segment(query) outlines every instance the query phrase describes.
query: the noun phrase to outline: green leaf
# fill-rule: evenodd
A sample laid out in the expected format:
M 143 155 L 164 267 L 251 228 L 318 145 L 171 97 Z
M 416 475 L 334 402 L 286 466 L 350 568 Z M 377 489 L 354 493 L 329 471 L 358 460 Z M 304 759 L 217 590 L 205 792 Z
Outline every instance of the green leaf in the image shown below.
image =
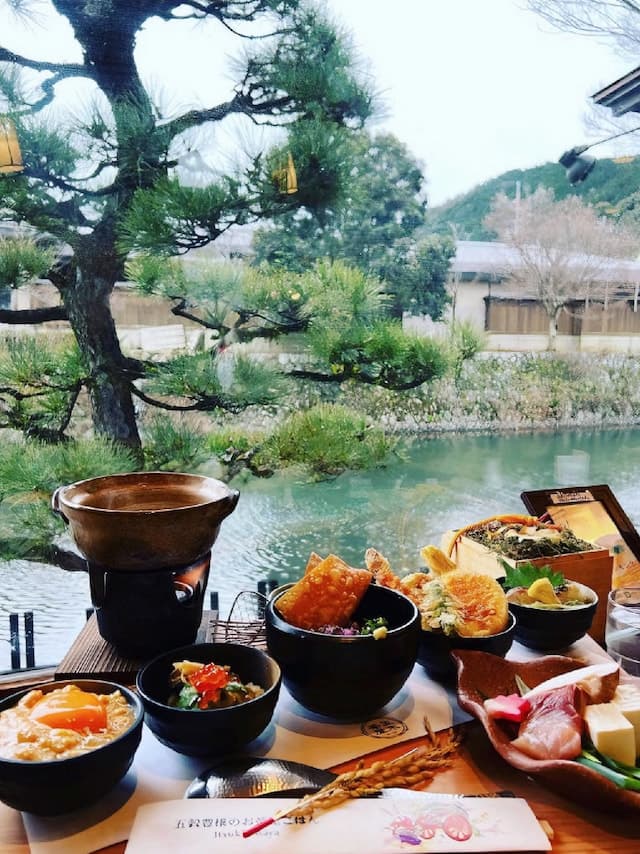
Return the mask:
M 181 688 L 178 699 L 177 706 L 178 708 L 189 709 L 195 707 L 200 696 L 197 690 L 192 685 L 186 685 Z
M 503 584 L 506 589 L 510 589 L 516 587 L 529 587 L 537 580 L 541 578 L 548 577 L 554 588 L 561 586 L 566 582 L 562 573 L 554 571 L 550 565 L 546 565 L 538 567 L 529 562 L 523 563 L 515 567 L 503 561 L 503 566 L 506 571 L 506 577 Z

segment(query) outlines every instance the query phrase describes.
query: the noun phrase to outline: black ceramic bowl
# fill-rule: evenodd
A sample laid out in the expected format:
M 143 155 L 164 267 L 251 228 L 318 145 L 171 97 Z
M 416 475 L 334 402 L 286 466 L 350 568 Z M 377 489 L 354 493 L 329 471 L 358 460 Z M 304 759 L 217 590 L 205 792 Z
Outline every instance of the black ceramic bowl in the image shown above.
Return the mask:
M 585 635 L 591 627 L 598 605 L 598 597 L 594 590 L 576 582 L 571 582 L 579 587 L 584 597 L 591 600 L 589 604 L 555 610 L 528 606 L 509 601 L 509 608 L 516 618 L 515 641 L 527 647 L 538 651 L 551 652 L 562 651 Z M 507 594 L 508 600 L 510 594 L 508 590 Z
M 387 618 L 389 630 L 385 638 L 377 640 L 370 636 L 352 636 L 330 635 L 298 628 L 285 621 L 278 613 L 277 604 L 279 598 L 291 584 L 277 589 L 268 602 L 265 613 L 268 650 L 281 667 L 285 686 L 294 698 L 303 706 L 313 712 L 336 719 L 363 719 L 385 706 L 403 686 L 415 664 L 420 627 L 418 610 L 411 600 L 394 590 L 371 583 L 353 617 L 357 621 L 380 616 Z
M 418 657 L 418 661 L 424 668 L 432 679 L 439 681 L 456 681 L 456 665 L 451 653 L 457 650 L 476 650 L 504 657 L 510 649 L 514 639 L 516 628 L 516 618 L 510 613 L 506 629 L 499 633 L 481 637 L 462 637 L 454 634 L 449 636 L 439 632 L 421 630 Z
M 104 694 L 119 690 L 135 714 L 130 727 L 111 742 L 82 755 L 48 761 L 31 761 L 0 758 L 0 800 L 17 810 L 49 816 L 70 812 L 98 801 L 123 778 L 131 764 L 141 738 L 143 719 L 142 703 L 133 692 L 119 685 L 100 680 L 75 679 L 34 686 L 44 694 L 72 683 L 89 693 Z M 7 696 L 0 703 L 0 714 L 12 707 L 33 688 Z
M 146 724 L 160 742 L 180 753 L 193 756 L 217 756 L 231 753 L 253 741 L 270 723 L 279 694 L 281 679 L 280 668 L 270 656 L 257 648 L 229 643 L 200 643 L 181 647 L 159 655 L 144 666 L 137 676 L 136 686 L 144 707 Z M 253 682 L 264 689 L 264 694 L 238 705 L 215 709 L 199 710 L 180 709 L 166 704 L 171 692 L 170 676 L 174 663 L 182 660 L 229 665 L 243 683 Z

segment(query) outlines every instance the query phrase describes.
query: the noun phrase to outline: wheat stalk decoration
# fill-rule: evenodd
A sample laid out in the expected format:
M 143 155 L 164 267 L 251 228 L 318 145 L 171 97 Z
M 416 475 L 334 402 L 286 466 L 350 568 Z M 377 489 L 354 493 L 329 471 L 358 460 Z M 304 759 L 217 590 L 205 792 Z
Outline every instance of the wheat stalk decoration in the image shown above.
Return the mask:
M 415 748 L 391 761 L 377 761 L 365 768 L 362 759 L 355 770 L 341 774 L 334 780 L 316 792 L 303 798 L 291 807 L 284 810 L 244 831 L 243 837 L 248 837 L 284 817 L 300 817 L 312 815 L 316 810 L 332 808 L 347 800 L 378 794 L 384 788 L 410 788 L 430 781 L 437 772 L 449 767 L 461 740 L 451 729 L 438 738 L 433 735 L 425 721 L 428 730 L 429 744 Z

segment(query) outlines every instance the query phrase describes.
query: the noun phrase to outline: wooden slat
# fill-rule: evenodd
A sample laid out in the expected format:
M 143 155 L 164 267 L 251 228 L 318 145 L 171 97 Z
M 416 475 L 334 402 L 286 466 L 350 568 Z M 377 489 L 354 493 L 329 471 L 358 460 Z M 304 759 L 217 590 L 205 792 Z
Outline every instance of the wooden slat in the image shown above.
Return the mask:
M 81 678 L 100 678 L 126 685 L 134 683 L 137 672 L 147 659 L 128 658 L 120 656 L 113 645 L 103 639 L 99 633 L 96 615 L 92 614 L 63 659 L 55 670 L 55 680 Z M 208 642 L 213 639 L 218 623 L 218 613 L 211 611 L 204 611 L 196 642 Z

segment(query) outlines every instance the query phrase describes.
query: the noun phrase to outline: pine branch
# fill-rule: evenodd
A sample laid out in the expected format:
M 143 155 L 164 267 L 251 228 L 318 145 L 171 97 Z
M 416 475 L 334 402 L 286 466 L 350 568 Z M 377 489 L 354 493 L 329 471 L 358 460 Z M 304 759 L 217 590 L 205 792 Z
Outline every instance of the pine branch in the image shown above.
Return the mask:
M 64 432 L 70 424 L 77 401 L 85 384 L 85 381 L 81 379 L 76 382 L 73 386 L 68 389 L 69 397 L 67 404 L 60 420 L 59 428 L 59 433 L 61 437 L 64 436 Z
M 220 330 L 221 337 L 230 331 L 230 327 L 224 326 L 217 323 L 212 323 L 201 317 L 187 310 L 187 300 L 183 297 L 167 294 L 167 299 L 177 300 L 177 303 L 170 308 L 171 313 L 178 317 L 190 320 L 208 329 Z
M 206 411 L 212 411 L 216 409 L 221 409 L 232 412 L 236 411 L 241 407 L 233 405 L 230 405 L 228 401 L 223 398 L 216 395 L 203 396 L 191 403 L 187 404 L 183 404 L 169 403 L 150 396 L 134 386 L 131 389 L 133 395 L 137 397 L 144 402 L 156 408 L 168 411 L 183 412 Z
M 165 20 L 181 20 L 215 18 L 235 35 L 249 39 L 265 38 L 283 31 L 278 30 L 262 35 L 254 35 L 237 32 L 231 28 L 228 21 L 253 21 L 259 13 L 272 11 L 272 6 L 269 0 L 247 0 L 236 5 L 242 6 L 238 12 L 233 12 L 229 7 L 229 3 L 224 10 L 219 2 L 201 2 L 201 0 L 185 0 L 172 4 L 173 8 L 167 9 L 168 3 L 158 3 L 154 14 Z M 186 7 L 192 10 L 189 14 L 175 15 L 176 9 Z
M 378 377 L 372 377 L 360 372 L 344 371 L 330 374 L 302 369 L 292 369 L 287 375 L 317 382 L 331 383 L 331 382 L 340 384 L 349 380 L 354 380 L 359 383 L 363 384 L 375 385 L 395 391 L 403 391 L 416 388 L 425 382 L 425 377 L 419 375 L 409 380 L 401 382 L 396 382 Z
M 16 310 L 6 309 L 0 309 L 0 323 L 5 323 L 14 325 L 37 324 L 45 322 L 61 321 L 68 320 L 67 312 L 65 306 L 54 306 L 45 308 Z
M 87 69 L 83 64 L 71 63 L 59 63 L 30 59 L 14 52 L 4 47 L 0 46 L 0 62 L 4 62 L 15 64 L 41 72 L 52 72 L 60 79 L 75 76 L 89 76 Z
M 79 193 L 96 198 L 111 195 L 116 191 L 112 185 L 94 190 L 76 186 L 72 181 L 83 181 L 88 180 L 83 178 L 73 179 L 66 180 L 55 175 L 42 168 L 31 165 L 26 165 L 22 173 L 25 177 L 38 179 L 42 181 L 46 184 L 68 192 Z M 102 163 L 100 169 L 105 168 Z
M 279 97 L 260 103 L 252 100 L 250 90 L 246 93 L 239 92 L 231 99 L 215 106 L 196 110 L 192 110 L 162 125 L 162 130 L 167 130 L 172 138 L 194 127 L 198 127 L 207 122 L 218 122 L 232 114 L 243 114 L 255 121 L 255 114 L 270 113 L 275 110 L 281 110 L 291 103 L 288 97 Z

